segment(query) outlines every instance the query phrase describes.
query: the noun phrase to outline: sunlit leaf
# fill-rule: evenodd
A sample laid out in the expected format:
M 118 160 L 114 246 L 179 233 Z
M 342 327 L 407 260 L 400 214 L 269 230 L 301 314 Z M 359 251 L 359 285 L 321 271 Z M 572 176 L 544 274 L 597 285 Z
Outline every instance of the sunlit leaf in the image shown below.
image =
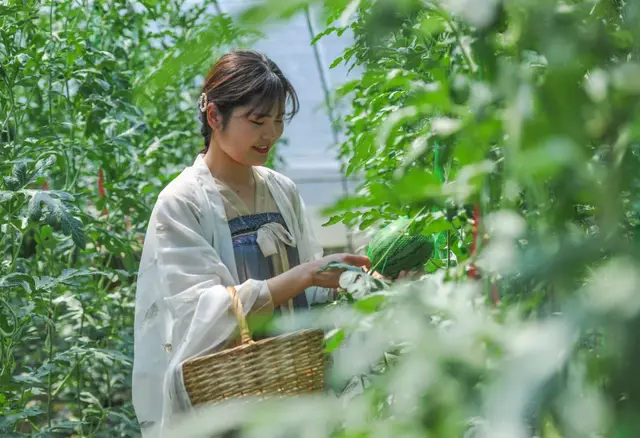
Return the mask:
M 340 347 L 345 338 L 345 331 L 342 329 L 335 329 L 325 335 L 325 345 L 324 350 L 326 353 L 330 353 Z

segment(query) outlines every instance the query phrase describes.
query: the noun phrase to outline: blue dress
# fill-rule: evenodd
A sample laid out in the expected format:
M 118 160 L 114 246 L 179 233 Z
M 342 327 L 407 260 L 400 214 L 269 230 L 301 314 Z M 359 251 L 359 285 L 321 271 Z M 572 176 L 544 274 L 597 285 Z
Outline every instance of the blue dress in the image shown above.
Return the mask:
M 240 284 L 250 279 L 257 280 L 266 280 L 284 272 L 286 263 L 289 269 L 300 263 L 298 250 L 295 246 L 283 245 L 279 246 L 286 248 L 286 254 L 276 254 L 265 257 L 258 243 L 258 230 L 263 226 L 270 223 L 280 224 L 287 232 L 291 234 L 282 215 L 278 210 L 278 206 L 268 188 L 267 183 L 255 169 L 253 173 L 255 180 L 255 197 L 254 204 L 251 209 L 240 199 L 238 195 L 223 182 L 214 178 L 223 201 L 232 240 L 236 266 Z M 306 293 L 302 292 L 292 300 L 293 310 L 308 308 Z M 274 309 L 277 313 L 289 312 L 289 302 Z
M 236 265 L 240 284 L 250 279 L 265 280 L 280 274 L 275 262 L 274 256 L 264 257 L 257 241 L 257 231 L 263 225 L 274 222 L 279 224 L 289 231 L 283 218 L 279 212 L 269 212 L 265 213 L 257 213 L 239 216 L 230 220 L 229 225 L 231 233 Z M 293 267 L 299 264 L 299 255 L 296 247 L 286 246 L 287 256 L 289 266 Z M 307 308 L 308 304 L 305 293 L 301 293 L 293 299 L 294 308 Z M 283 312 L 283 306 L 278 306 L 277 310 Z

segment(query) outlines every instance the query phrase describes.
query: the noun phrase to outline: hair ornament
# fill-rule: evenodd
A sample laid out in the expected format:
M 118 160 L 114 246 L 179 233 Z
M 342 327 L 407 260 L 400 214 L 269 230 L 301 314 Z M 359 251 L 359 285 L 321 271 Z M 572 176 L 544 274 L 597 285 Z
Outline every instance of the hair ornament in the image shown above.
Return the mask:
M 199 108 L 201 112 L 202 113 L 206 112 L 208 104 L 208 99 L 206 93 L 202 93 L 199 100 Z

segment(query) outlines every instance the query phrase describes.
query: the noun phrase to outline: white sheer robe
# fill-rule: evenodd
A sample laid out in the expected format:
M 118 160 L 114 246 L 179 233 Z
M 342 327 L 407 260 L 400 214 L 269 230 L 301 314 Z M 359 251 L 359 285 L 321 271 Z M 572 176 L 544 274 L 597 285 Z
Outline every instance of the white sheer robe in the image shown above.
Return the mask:
M 152 426 L 156 437 L 158 428 L 168 424 L 173 414 L 189 408 L 190 403 L 181 379 L 181 365 L 186 359 L 213 351 L 227 342 L 237 323 L 228 311 L 230 300 L 225 286 L 232 285 L 236 287 L 246 313 L 270 303 L 270 292 L 265 281 L 249 280 L 239 284 L 231 237 L 220 187 L 212 176 L 202 156 L 198 156 L 193 165 L 188 167 L 162 191 L 154 207 L 147 230 L 139 271 L 136 296 L 133 380 L 133 404 L 145 437 L 149 434 L 148 426 Z M 302 263 L 322 257 L 322 248 L 315 237 L 305 212 L 304 204 L 294 184 L 289 178 L 264 167 L 253 168 L 263 180 L 287 226 Z M 305 290 L 308 304 L 323 302 L 330 298 L 331 291 L 316 287 Z M 267 232 L 262 235 L 263 244 L 270 247 L 269 236 L 276 238 L 278 233 Z

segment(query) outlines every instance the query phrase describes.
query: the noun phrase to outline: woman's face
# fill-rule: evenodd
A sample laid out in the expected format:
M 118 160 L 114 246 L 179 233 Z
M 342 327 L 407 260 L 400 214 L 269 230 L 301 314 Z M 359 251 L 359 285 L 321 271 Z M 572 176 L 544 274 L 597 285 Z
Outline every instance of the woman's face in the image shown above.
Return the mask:
M 283 133 L 283 114 L 279 108 L 275 108 L 268 112 L 262 113 L 258 111 L 252 114 L 249 106 L 235 108 L 223 130 L 220 117 L 214 117 L 213 124 L 214 128 L 213 141 L 227 155 L 236 162 L 248 166 L 261 166 L 266 163 L 270 149 Z

